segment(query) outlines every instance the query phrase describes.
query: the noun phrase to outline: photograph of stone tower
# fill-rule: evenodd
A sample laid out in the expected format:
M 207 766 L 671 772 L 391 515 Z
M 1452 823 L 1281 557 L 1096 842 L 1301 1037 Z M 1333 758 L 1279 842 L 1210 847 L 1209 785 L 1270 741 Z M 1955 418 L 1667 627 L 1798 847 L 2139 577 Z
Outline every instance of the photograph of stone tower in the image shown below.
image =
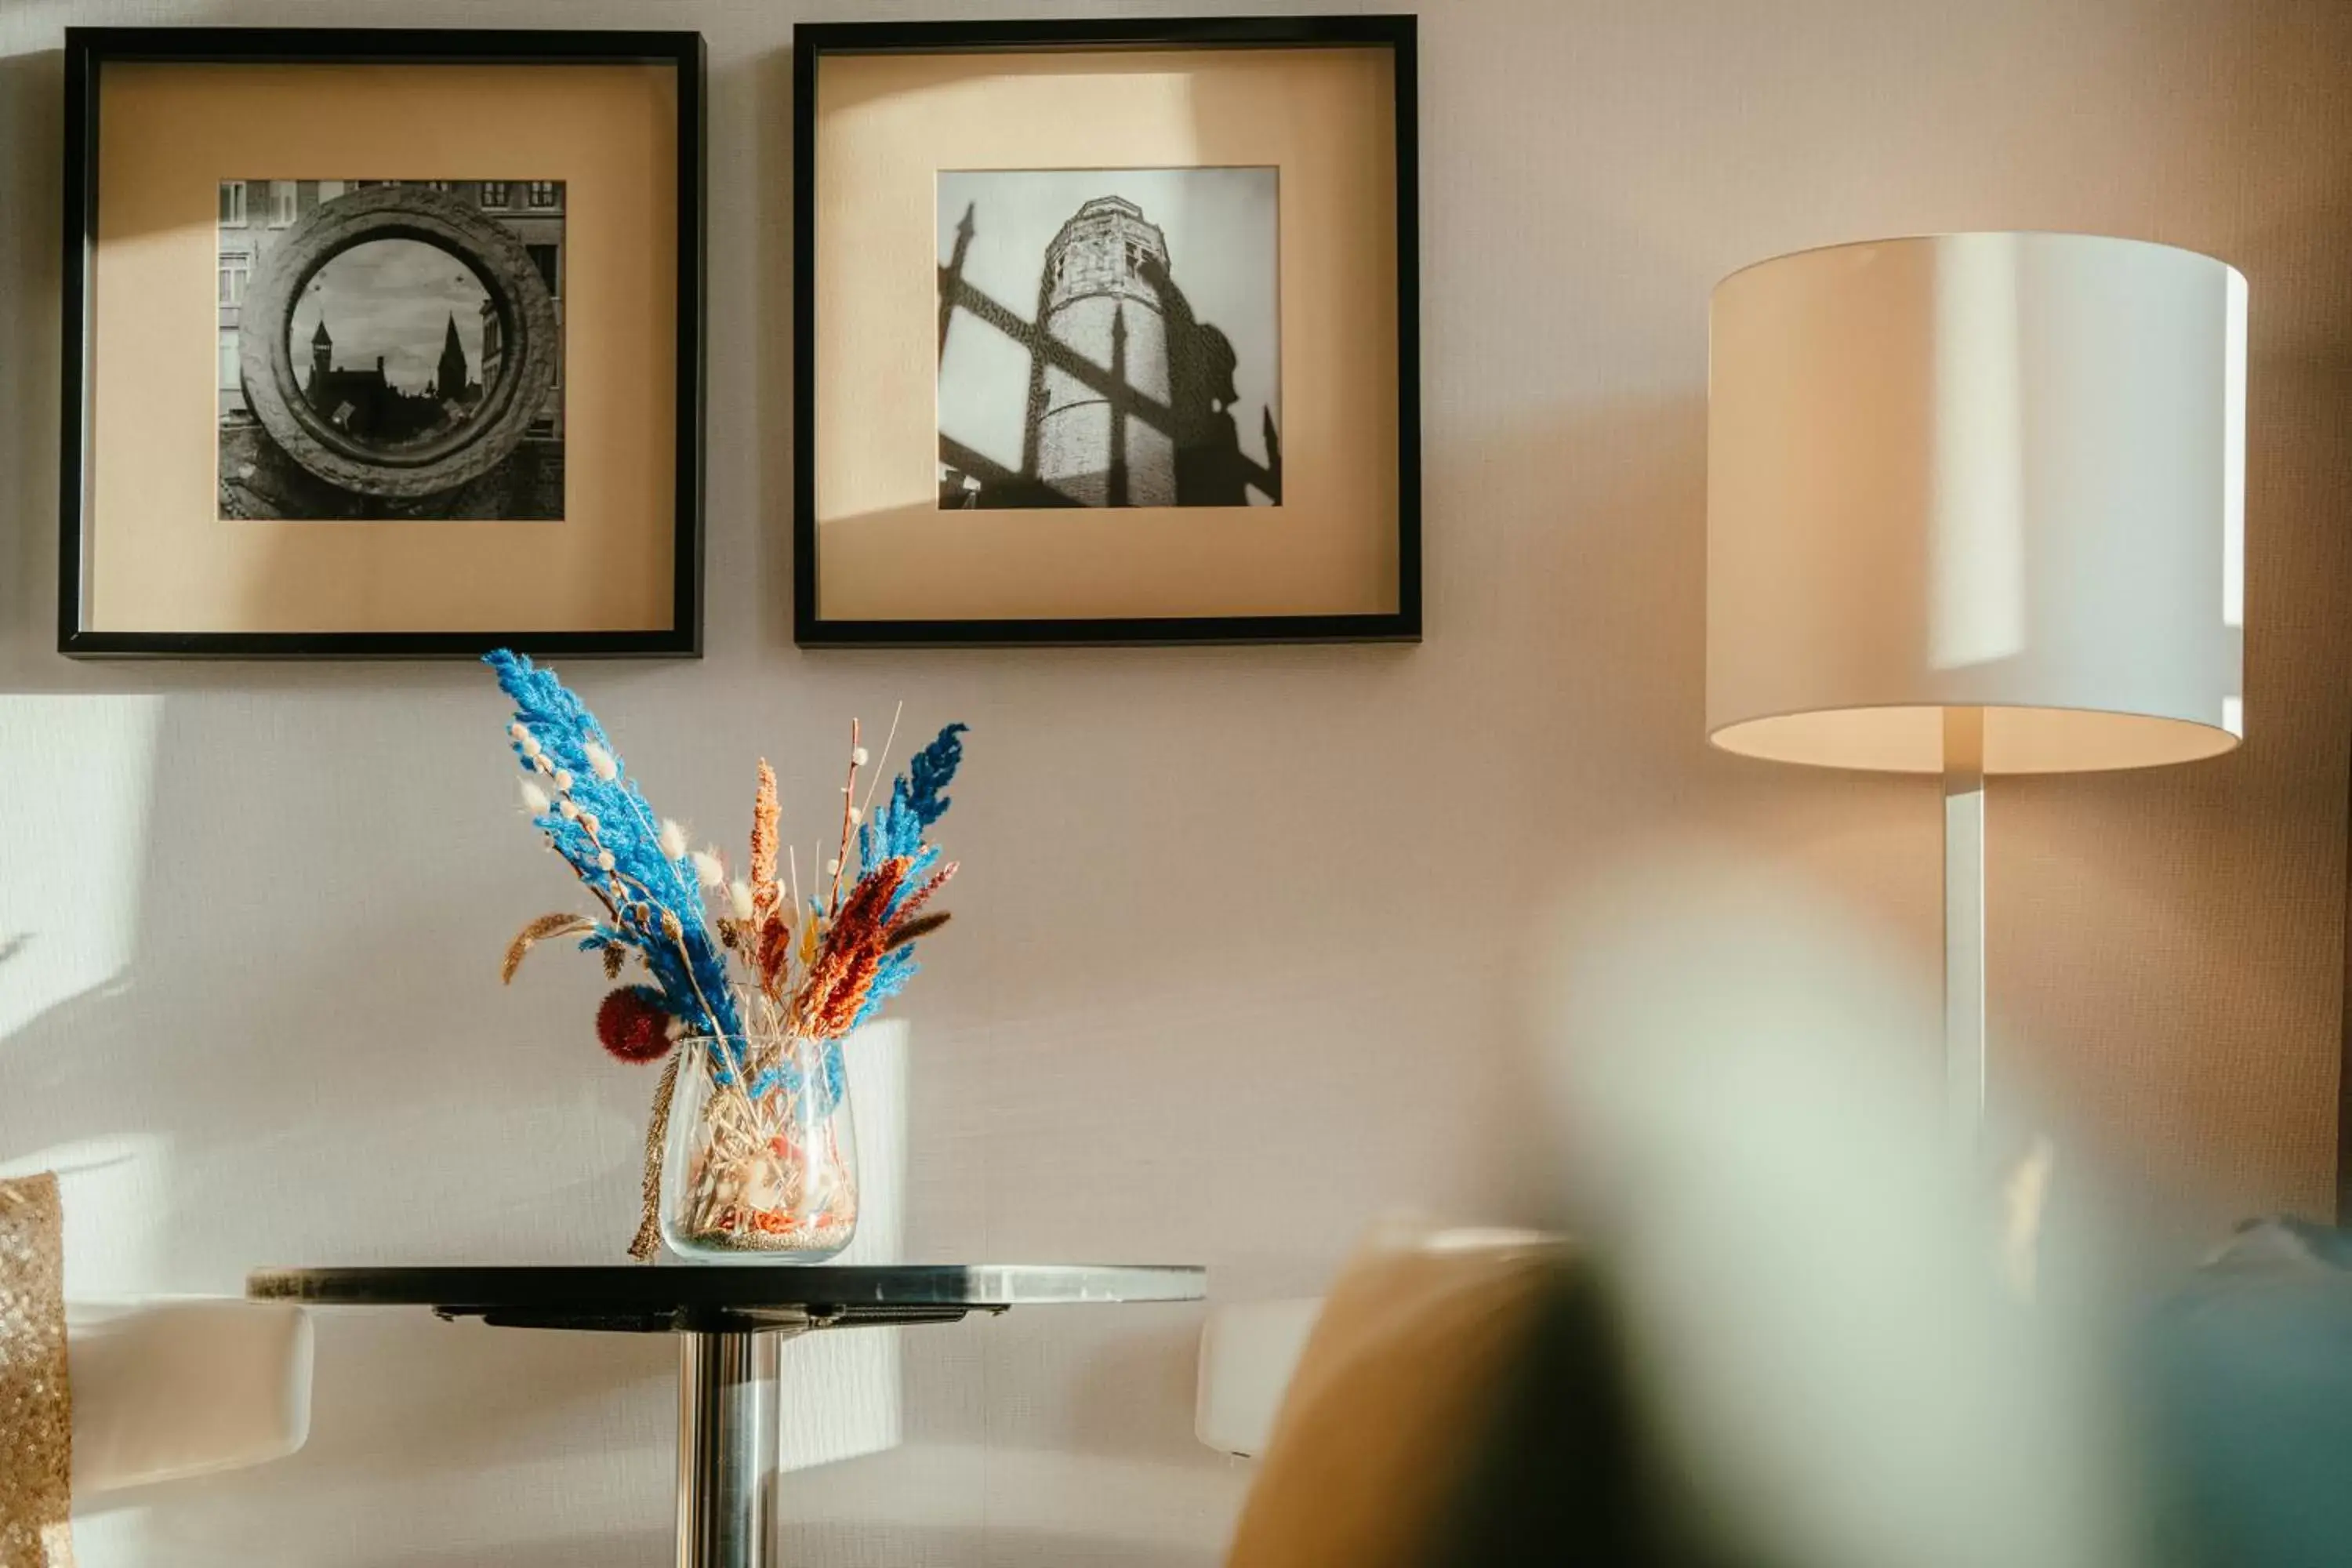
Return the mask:
M 1267 166 L 1181 169 L 946 172 L 938 175 L 940 505 L 944 510 L 1081 507 L 1235 507 L 1280 505 L 1278 171 Z

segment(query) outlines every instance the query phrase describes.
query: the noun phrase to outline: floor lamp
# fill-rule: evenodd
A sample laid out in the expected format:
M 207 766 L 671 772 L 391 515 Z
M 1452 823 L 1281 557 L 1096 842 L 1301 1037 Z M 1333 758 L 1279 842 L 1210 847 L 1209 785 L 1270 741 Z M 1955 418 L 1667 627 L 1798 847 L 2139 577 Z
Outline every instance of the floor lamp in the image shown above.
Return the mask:
M 1713 744 L 1750 757 L 1841 768 L 1941 774 L 1944 815 L 1945 1039 L 1949 1105 L 1964 1130 L 1978 1126 L 1987 1093 L 1984 923 L 1985 782 L 1990 774 L 2111 769 L 2184 763 L 2230 751 L 2241 737 L 2246 284 L 2240 272 L 2207 256 L 2135 240 L 2039 233 L 1983 233 L 1843 245 L 1778 258 L 1734 273 L 1715 289 L 1710 317 L 1706 720 Z

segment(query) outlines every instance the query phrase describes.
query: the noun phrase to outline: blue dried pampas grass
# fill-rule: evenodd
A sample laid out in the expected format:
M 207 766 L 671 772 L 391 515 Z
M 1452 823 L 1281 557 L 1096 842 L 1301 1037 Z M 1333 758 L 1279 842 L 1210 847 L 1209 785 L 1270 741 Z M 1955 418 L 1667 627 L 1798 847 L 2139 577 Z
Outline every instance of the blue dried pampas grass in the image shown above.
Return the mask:
M 682 1021 L 687 1032 L 717 1039 L 740 1037 L 744 1029 L 727 980 L 723 950 L 708 925 L 700 889 L 702 874 L 678 831 L 656 818 L 594 717 L 552 672 L 538 668 L 523 655 L 500 648 L 484 658 L 517 707 L 508 733 L 526 778 L 525 805 L 534 809 L 533 821 L 607 912 L 581 941 L 583 950 L 632 949 L 643 957 L 664 1010 Z

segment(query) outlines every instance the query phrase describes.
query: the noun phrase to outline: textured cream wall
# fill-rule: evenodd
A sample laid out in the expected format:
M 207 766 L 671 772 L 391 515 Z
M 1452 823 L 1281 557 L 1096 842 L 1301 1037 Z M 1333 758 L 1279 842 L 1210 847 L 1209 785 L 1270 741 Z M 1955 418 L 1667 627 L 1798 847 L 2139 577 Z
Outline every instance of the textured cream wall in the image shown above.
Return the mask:
M 794 16 L 1035 15 L 1054 5 L 416 0 L 401 22 L 698 27 L 710 40 L 710 657 L 701 663 L 573 668 L 668 810 L 731 834 L 754 752 L 771 751 L 806 810 L 829 795 L 833 728 L 852 709 L 973 722 L 972 764 L 950 826 L 962 918 L 910 1000 L 908 1245 L 920 1257 L 1205 1258 L 1237 1295 L 1312 1289 L 1357 1225 L 1395 1199 L 1506 1216 L 1540 1205 L 1518 984 L 1544 916 L 1621 855 L 1696 847 L 1784 884 L 1791 909 L 1830 907 L 1908 958 L 1921 1042 L 1932 1037 L 1937 884 L 1933 785 L 1777 770 L 1709 754 L 1701 739 L 1705 297 L 1737 265 L 1818 242 L 1925 229 L 2033 226 L 2134 234 L 2214 251 L 2245 269 L 2253 294 L 2247 748 L 2175 773 L 2009 784 L 1992 801 L 1993 999 L 2007 1071 L 2061 1090 L 2079 1138 L 2194 1219 L 2326 1202 L 2332 1158 L 2347 731 L 2345 510 L 2352 488 L 2352 14 L 2332 2 L 1432 0 L 1423 25 L 1429 641 L 1422 647 L 801 655 L 789 645 L 789 26 Z M 255 1263 L 401 1258 L 597 1258 L 626 1230 L 644 1088 L 586 1043 L 593 977 L 551 962 L 507 994 L 490 978 L 499 943 L 562 889 L 510 812 L 497 698 L 467 668 L 70 666 L 46 651 L 53 636 L 58 46 L 66 22 L 362 23 L 393 18 L 367 5 L 11 0 L 0 18 L 0 934 L 26 938 L 0 966 L 0 1161 L 68 1163 L 80 1289 L 228 1289 Z M 85 1525 L 88 1562 L 618 1568 L 662 1556 L 670 1363 L 652 1342 L 493 1332 L 394 1312 L 324 1321 L 313 1444 L 288 1465 L 132 1498 Z M 1208 1565 L 1245 1477 L 1188 1439 L 1192 1312 L 1033 1313 L 906 1338 L 903 1447 L 786 1479 L 793 1563 Z

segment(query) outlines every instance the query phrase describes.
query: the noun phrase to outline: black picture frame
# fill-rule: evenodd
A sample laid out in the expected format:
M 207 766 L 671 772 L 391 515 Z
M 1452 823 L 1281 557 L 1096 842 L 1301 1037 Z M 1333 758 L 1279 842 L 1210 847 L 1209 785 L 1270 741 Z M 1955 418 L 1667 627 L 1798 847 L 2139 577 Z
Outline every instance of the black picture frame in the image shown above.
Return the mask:
M 2339 1079 L 2337 1097 L 2335 1222 L 2338 1227 L 2352 1230 L 2352 921 L 2347 921 L 2344 935 L 2344 989 L 2339 1005 Z M 2344 879 L 2347 908 L 2352 908 L 2352 839 L 2347 839 L 2347 857 Z M 2347 816 L 2352 818 L 2352 800 L 2347 801 Z
M 795 642 L 805 647 L 972 646 L 1244 644 L 1327 642 L 1418 642 L 1423 636 L 1416 18 L 1410 15 L 952 23 L 797 23 L 793 36 L 794 236 L 793 616 Z M 1397 605 L 1393 611 L 1335 615 L 964 620 L 843 620 L 820 616 L 815 500 L 817 74 L 824 58 L 849 54 L 1034 52 L 1066 50 L 1362 47 L 1385 47 L 1392 52 L 1395 132 L 1398 421 Z
M 706 245 L 706 48 L 695 31 L 200 27 L 68 27 L 65 47 L 59 593 L 58 652 L 75 658 L 362 659 L 473 657 L 503 646 L 539 655 L 698 658 L 702 645 Z M 89 452 L 90 285 L 98 236 L 99 74 L 110 63 L 642 65 L 675 67 L 677 82 L 677 411 L 671 625 L 654 630 L 608 631 L 189 633 L 100 631 L 85 625 L 85 538 Z

